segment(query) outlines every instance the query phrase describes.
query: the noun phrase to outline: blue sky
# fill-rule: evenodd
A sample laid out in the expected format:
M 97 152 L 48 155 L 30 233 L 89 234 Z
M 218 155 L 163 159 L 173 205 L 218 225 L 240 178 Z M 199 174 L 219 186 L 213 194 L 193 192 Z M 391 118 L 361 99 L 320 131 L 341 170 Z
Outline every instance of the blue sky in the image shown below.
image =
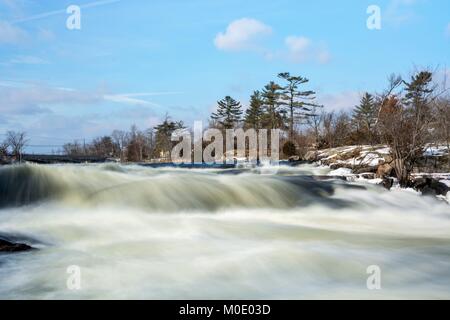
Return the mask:
M 407 75 L 417 67 L 431 67 L 441 74 L 450 73 L 450 2 L 434 0 L 348 0 L 335 3 L 328 0 L 305 1 L 293 0 L 270 1 L 204 0 L 80 0 L 76 1 L 54 0 L 0 0 L 0 135 L 11 129 L 27 131 L 33 145 L 57 146 L 72 139 L 90 138 L 109 133 L 114 129 L 127 129 L 134 123 L 143 129 L 154 125 L 167 113 L 189 125 L 195 120 L 206 120 L 220 97 L 231 95 L 246 105 L 252 91 L 259 89 L 281 72 L 287 71 L 310 78 L 310 88 L 317 91 L 319 100 L 330 110 L 347 110 L 354 106 L 362 91 L 379 91 L 385 86 L 387 76 L 394 72 Z M 81 30 L 68 30 L 66 9 L 71 3 L 81 7 Z M 368 5 L 378 5 L 381 9 L 381 30 L 369 30 L 366 26 Z M 34 152 L 43 151 L 36 147 L 29 147 Z

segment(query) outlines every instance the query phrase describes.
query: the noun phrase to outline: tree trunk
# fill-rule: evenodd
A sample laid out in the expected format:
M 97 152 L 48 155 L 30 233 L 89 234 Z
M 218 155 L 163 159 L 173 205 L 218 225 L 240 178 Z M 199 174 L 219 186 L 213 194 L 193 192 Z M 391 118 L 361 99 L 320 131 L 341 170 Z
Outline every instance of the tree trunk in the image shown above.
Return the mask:
M 294 108 L 291 104 L 290 111 L 290 117 L 289 132 L 289 136 L 290 140 L 292 140 L 294 135 Z
M 405 163 L 405 160 L 401 158 L 395 158 L 393 162 L 393 166 L 395 170 L 396 176 L 398 180 L 401 187 L 404 188 L 408 186 L 409 182 L 409 177 L 410 173 Z

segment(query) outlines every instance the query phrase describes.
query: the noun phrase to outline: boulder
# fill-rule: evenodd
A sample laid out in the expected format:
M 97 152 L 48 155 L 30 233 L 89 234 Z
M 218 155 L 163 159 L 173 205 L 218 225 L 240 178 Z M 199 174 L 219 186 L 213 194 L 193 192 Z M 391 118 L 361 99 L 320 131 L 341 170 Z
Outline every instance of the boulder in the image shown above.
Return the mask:
M 422 178 L 417 178 L 413 181 L 412 185 L 415 190 L 419 191 L 424 195 L 430 195 L 434 196 L 441 195 L 446 196 L 449 190 L 449 187 L 445 184 L 435 179 L 428 177 L 420 177 Z
M 360 175 L 362 176 L 361 177 L 365 179 L 371 180 L 375 179 L 375 174 L 373 173 L 364 173 Z
M 382 186 L 386 189 L 389 190 L 391 189 L 394 183 L 394 179 L 386 177 L 384 177 L 382 182 L 379 184 Z
M 374 173 L 377 171 L 377 167 L 374 167 L 368 166 L 366 167 L 358 167 L 353 170 L 353 173 L 357 174 Z
M 304 160 L 313 162 L 318 160 L 317 153 L 318 155 L 317 151 L 308 151 L 304 157 Z
M 417 179 L 416 177 L 412 183 L 412 186 L 415 190 L 420 191 L 428 185 L 431 179 L 430 178 L 422 177 L 418 177 Z
M 25 244 L 17 243 L 12 243 L 8 241 L 0 239 L 0 253 L 5 252 L 7 253 L 20 252 L 32 250 L 33 248 Z
M 337 180 L 348 181 L 348 177 L 344 176 L 313 176 L 314 180 L 321 181 L 333 180 Z
M 394 169 L 390 164 L 386 163 L 378 166 L 376 174 L 377 179 L 378 178 L 390 177 Z
M 389 154 L 382 154 L 381 156 L 383 157 L 384 161 L 384 163 L 392 163 L 393 159 L 391 155 Z

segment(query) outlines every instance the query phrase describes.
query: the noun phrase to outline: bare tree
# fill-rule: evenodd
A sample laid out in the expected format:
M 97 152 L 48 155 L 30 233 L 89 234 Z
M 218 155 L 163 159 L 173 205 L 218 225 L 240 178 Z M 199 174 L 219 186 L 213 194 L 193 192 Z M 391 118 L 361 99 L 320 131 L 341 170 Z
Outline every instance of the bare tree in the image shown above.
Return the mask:
M 0 143 L 0 158 L 2 157 L 6 157 L 8 153 L 9 144 L 5 141 L 5 142 Z
M 333 142 L 335 146 L 342 146 L 347 144 L 349 140 L 349 138 L 351 134 L 351 118 L 346 112 L 342 111 L 338 113 L 334 119 L 333 124 Z
M 78 156 L 85 155 L 85 148 L 76 141 L 72 142 L 74 143 L 67 143 L 63 145 L 63 153 L 70 156 Z
M 382 109 L 382 108 L 392 96 L 397 89 L 402 85 L 403 80 L 401 76 L 395 74 L 391 74 L 388 79 L 389 83 L 387 90 L 378 96 L 378 112 L 377 119 L 375 125 L 377 126 L 381 115 Z
M 435 101 L 433 110 L 434 118 L 434 127 L 435 139 L 436 143 L 445 145 L 447 149 L 448 157 L 448 166 L 450 169 L 450 97 L 445 97 Z
M 323 120 L 324 137 L 324 141 L 325 147 L 329 147 L 330 148 L 334 146 L 333 127 L 334 116 L 334 112 L 326 113 L 324 112 L 322 115 Z
M 6 141 L 8 144 L 12 149 L 12 151 L 13 155 L 21 161 L 22 154 L 25 146 L 28 141 L 26 137 L 26 133 L 24 132 L 20 132 L 8 131 Z
M 128 144 L 129 140 L 129 135 L 127 132 L 120 130 L 114 130 L 111 136 L 115 145 L 118 146 L 120 159 L 122 162 L 125 161 L 125 150 Z
M 90 153 L 95 156 L 104 157 L 111 157 L 114 153 L 115 146 L 110 136 L 105 136 L 103 137 L 97 138 L 92 141 L 90 145 Z
M 410 176 L 414 166 L 423 155 L 426 144 L 430 141 L 431 124 L 433 119 L 431 111 L 431 104 L 434 99 L 435 88 L 432 83 L 432 73 L 428 71 L 421 71 L 414 74 L 411 78 L 409 82 L 402 81 L 404 86 L 403 91 L 386 99 L 382 99 L 383 104 L 380 106 L 379 119 L 379 123 L 384 139 L 390 147 L 393 160 L 393 166 L 400 184 L 403 187 L 409 186 Z M 391 94 L 394 88 L 398 87 L 397 80 L 393 85 L 391 80 L 390 89 Z
M 450 170 L 450 89 L 448 85 L 448 79 L 446 73 L 441 82 L 437 84 L 438 90 L 437 99 L 433 100 L 433 110 L 434 122 L 435 140 L 440 144 L 445 144 L 447 151 L 447 165 Z
M 146 142 L 147 142 L 146 135 L 138 129 L 136 125 L 132 125 L 129 135 L 129 142 L 127 148 L 127 155 L 128 161 L 141 161 L 148 156 L 146 152 L 148 148 Z
M 315 147 L 317 148 L 319 144 L 320 136 L 320 131 L 324 116 L 318 112 L 319 107 L 315 106 L 313 106 L 309 115 L 306 119 L 306 122 L 310 129 L 313 131 L 315 140 Z

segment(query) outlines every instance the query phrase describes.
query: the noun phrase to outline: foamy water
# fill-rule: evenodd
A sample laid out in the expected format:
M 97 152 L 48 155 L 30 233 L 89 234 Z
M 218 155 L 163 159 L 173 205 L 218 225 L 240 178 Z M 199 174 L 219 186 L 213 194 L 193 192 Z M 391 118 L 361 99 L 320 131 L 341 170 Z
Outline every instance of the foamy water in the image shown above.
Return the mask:
M 245 170 L 240 174 L 225 170 L 154 169 L 136 166 L 103 165 L 89 166 L 64 165 L 58 166 L 0 167 L 0 234 L 31 244 L 40 250 L 17 254 L 0 255 L 0 298 L 91 299 L 135 298 L 140 299 L 262 299 L 340 298 L 450 298 L 450 207 L 446 202 L 401 190 L 387 191 L 378 186 L 345 182 L 337 180 L 324 181 L 313 177 L 327 174 L 329 170 L 308 165 L 282 168 L 274 175 L 265 175 L 258 169 Z M 367 290 L 367 266 L 376 265 L 381 269 L 381 290 Z M 81 268 L 81 290 L 70 290 L 67 286 L 67 268 L 74 265 Z

